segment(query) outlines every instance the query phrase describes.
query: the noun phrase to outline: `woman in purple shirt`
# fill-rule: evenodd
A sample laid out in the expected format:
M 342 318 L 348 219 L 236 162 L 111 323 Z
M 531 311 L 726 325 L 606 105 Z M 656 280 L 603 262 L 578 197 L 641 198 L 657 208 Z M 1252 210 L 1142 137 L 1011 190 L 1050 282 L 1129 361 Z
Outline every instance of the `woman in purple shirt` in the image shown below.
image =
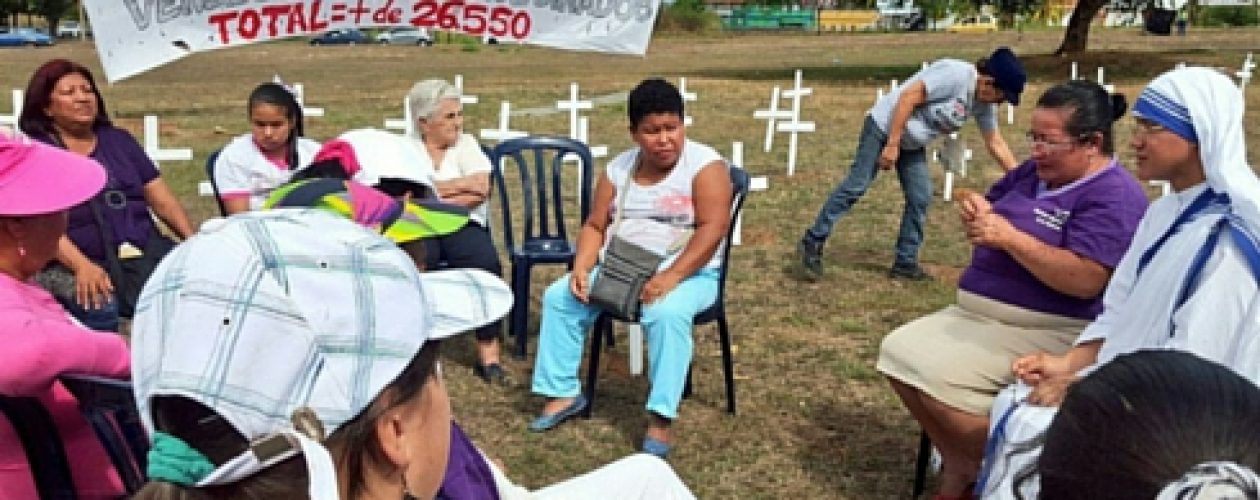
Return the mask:
M 72 314 L 91 329 L 117 331 L 118 313 L 115 297 L 115 286 L 106 270 L 110 253 L 124 259 L 140 256 L 156 230 L 149 214 L 150 209 L 181 239 L 192 234 L 191 226 L 184 210 L 141 147 L 128 132 L 112 124 L 91 73 L 86 67 L 64 59 L 54 59 L 44 64 L 33 74 L 26 90 L 26 99 L 19 120 L 21 131 L 34 139 L 95 159 L 107 170 L 107 182 L 103 191 L 92 200 L 70 209 L 68 232 L 59 244 L 56 260 L 72 271 L 75 279 L 75 297 L 58 297 Z M 96 204 L 108 231 L 102 231 L 91 206 Z
M 1102 293 L 1114 267 L 1125 252 L 1148 202 L 1140 185 L 1113 157 L 1112 123 L 1124 113 L 1126 105 L 1123 96 L 1111 96 L 1098 84 L 1080 80 L 1054 86 L 1039 98 L 1028 135 L 1032 157 L 998 181 L 985 196 L 968 192 L 957 197 L 967 238 L 975 246 L 971 262 L 960 280 L 956 304 L 900 327 L 883 340 L 877 367 L 939 450 L 944 461 L 938 498 L 970 498 L 969 485 L 977 475 L 988 428 L 989 409 L 998 390 L 1013 382 L 1011 363 L 1031 351 L 1065 352 L 1082 329 L 1100 312 Z

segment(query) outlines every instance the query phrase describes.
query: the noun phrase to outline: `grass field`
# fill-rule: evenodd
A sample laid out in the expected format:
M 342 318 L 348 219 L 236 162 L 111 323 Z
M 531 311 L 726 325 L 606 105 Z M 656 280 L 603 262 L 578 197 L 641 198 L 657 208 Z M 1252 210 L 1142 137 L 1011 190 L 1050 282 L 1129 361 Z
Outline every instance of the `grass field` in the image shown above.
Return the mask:
M 646 58 L 620 57 L 513 46 L 415 48 L 374 46 L 311 48 L 300 42 L 287 42 L 200 54 L 102 90 L 113 118 L 138 133 L 143 114 L 159 114 L 164 146 L 194 148 L 194 161 L 166 163 L 163 172 L 198 221 L 212 214 L 212 204 L 195 193 L 206 155 L 247 129 L 243 99 L 254 85 L 277 74 L 305 85 L 309 105 L 325 107 L 328 115 L 307 121 L 308 136 L 324 140 L 347 128 L 380 127 L 384 118 L 401 116 L 400 101 L 411 83 L 420 78 L 464 75 L 466 90 L 482 101 L 465 109 L 469 130 L 496 126 L 499 100 L 511 100 L 514 109 L 548 107 L 567 96 L 569 82 L 580 82 L 584 98 L 626 91 L 645 76 L 685 77 L 700 99 L 688 111 L 696 118 L 688 136 L 729 152 L 733 140 L 745 143 L 747 169 L 770 178 L 770 190 L 751 195 L 744 220 L 744 245 L 735 249 L 727 298 L 736 345 L 739 415 L 725 415 L 717 337 L 710 327 L 696 330 L 695 395 L 682 406 L 672 464 L 701 498 L 907 498 L 918 429 L 873 367 L 880 339 L 898 325 L 949 303 L 969 251 L 952 207 L 938 200 L 931 209 L 922 260 L 938 279 L 929 283 L 903 283 L 885 278 L 902 204 L 898 183 L 884 175 L 854 212 L 840 223 L 826 250 L 827 278 L 813 284 L 797 280 L 793 272 L 794 244 L 828 192 L 847 170 L 861 120 L 879 85 L 910 75 L 922 61 L 949 56 L 973 61 L 998 45 L 1010 45 L 1027 60 L 1032 79 L 1025 99 L 1031 103 L 1046 86 L 1068 78 L 1071 60 L 1046 55 L 1058 45 L 1058 31 L 983 35 L 756 35 L 697 38 L 657 37 Z M 628 376 L 624 354 L 604 356 L 599 404 L 591 421 L 573 421 L 545 435 L 529 434 L 524 427 L 542 403 L 527 390 L 532 360 L 508 362 L 516 384 L 508 389 L 488 388 L 470 375 L 471 340 L 449 342 L 447 378 L 457 417 L 479 444 L 505 463 L 512 477 L 530 486 L 546 485 L 631 453 L 642 437 L 646 380 Z M 1196 31 L 1187 37 L 1152 37 L 1126 30 L 1094 32 L 1091 54 L 1077 59 L 1084 77 L 1105 64 L 1108 82 L 1132 98 L 1147 80 L 1180 61 L 1238 68 L 1248 51 L 1260 47 L 1260 31 Z M 803 68 L 806 84 L 816 90 L 804 102 L 803 117 L 817 123 L 818 133 L 803 135 L 796 176 L 786 177 L 786 136 L 777 137 L 773 153 L 760 151 L 765 124 L 752 118 L 753 110 L 766 107 L 772 85 L 789 86 L 793 69 Z M 48 58 L 67 57 L 98 68 L 92 45 L 71 42 L 49 49 L 0 50 L 0 96 L 25 85 L 31 71 Z M 591 141 L 619 152 L 630 144 L 622 104 L 608 104 L 591 111 Z M 977 155 L 963 186 L 982 190 L 998 176 L 971 126 L 963 134 Z M 512 127 L 536 133 L 567 134 L 567 115 L 514 117 Z M 1026 106 L 1002 132 L 1021 155 L 1029 110 Z M 531 321 L 536 327 L 538 294 L 561 270 L 536 269 Z M 1131 120 L 1118 123 L 1118 144 L 1128 159 Z

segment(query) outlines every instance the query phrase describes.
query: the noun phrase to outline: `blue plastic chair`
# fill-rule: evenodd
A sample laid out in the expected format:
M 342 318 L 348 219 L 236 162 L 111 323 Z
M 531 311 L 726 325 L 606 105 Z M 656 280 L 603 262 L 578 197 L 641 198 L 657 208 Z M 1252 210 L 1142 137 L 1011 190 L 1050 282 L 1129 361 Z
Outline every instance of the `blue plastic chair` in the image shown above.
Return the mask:
M 0 396 L 0 410 L 16 433 L 26 456 L 40 500 L 72 500 L 77 498 L 76 492 L 67 458 L 58 432 L 50 414 L 38 399 L 31 397 Z
M 725 284 L 727 280 L 732 238 L 735 226 L 734 221 L 740 214 L 749 189 L 749 175 L 742 168 L 733 167 L 729 169 L 733 190 L 733 195 L 730 226 L 723 240 L 721 250 L 721 260 L 718 295 L 713 305 L 697 314 L 692 324 L 697 327 L 713 322 L 717 323 L 721 347 L 728 413 L 734 415 L 736 411 L 735 386 L 730 332 L 725 309 Z M 612 336 L 612 321 L 637 322 L 639 318 L 621 318 L 605 312 L 597 317 L 591 337 L 591 351 L 588 359 L 585 394 L 588 404 L 583 413 L 584 418 L 590 418 L 594 406 L 600 353 L 603 347 L 604 338 Z M 691 370 L 689 370 L 684 388 L 684 397 L 689 397 L 691 393 Z
M 216 150 L 210 154 L 206 161 L 205 168 L 207 177 L 212 189 L 215 200 L 219 209 L 220 215 L 226 217 L 227 214 L 225 206 L 221 197 L 219 188 L 215 179 L 215 164 L 219 155 L 222 150 Z
M 502 209 L 503 244 L 509 256 L 511 267 L 511 285 L 514 295 L 514 304 L 510 314 L 509 331 L 516 339 L 516 357 L 526 357 L 528 338 L 528 312 L 530 295 L 530 273 L 533 266 L 541 264 L 566 264 L 571 271 L 577 243 L 570 241 L 567 233 L 563 208 L 566 197 L 578 196 L 579 223 L 584 222 L 590 210 L 594 161 L 587 146 L 579 141 L 560 137 L 533 136 L 504 141 L 491 151 L 492 182 L 496 185 Z M 520 191 L 517 197 L 521 203 L 521 240 L 517 240 L 514 231 L 510 192 L 504 177 L 504 168 L 514 169 L 520 178 Z M 580 170 L 580 189 L 573 189 L 572 181 L 564 182 L 565 174 L 577 175 Z M 562 159 L 575 154 L 580 160 L 576 167 L 567 165 Z
M 146 483 L 147 452 L 149 448 L 149 440 L 142 426 L 130 382 L 99 377 L 79 375 L 67 375 L 60 378 L 62 384 L 77 398 L 82 414 L 91 426 L 120 476 L 127 494 L 135 494 Z

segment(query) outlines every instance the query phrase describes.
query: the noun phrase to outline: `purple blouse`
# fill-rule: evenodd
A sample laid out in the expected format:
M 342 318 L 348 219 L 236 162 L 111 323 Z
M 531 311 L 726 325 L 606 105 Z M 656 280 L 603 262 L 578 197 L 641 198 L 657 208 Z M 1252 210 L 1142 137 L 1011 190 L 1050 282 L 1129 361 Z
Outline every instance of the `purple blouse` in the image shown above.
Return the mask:
M 1006 218 L 1016 228 L 1047 244 L 1066 249 L 1113 270 L 1126 251 L 1148 203 L 1145 193 L 1136 180 L 1115 161 L 1104 169 L 1068 185 L 1052 190 L 1045 190 L 1032 161 L 1026 161 L 995 184 L 986 196 L 995 211 Z M 960 279 L 959 287 L 964 290 L 1027 309 L 1074 318 L 1091 320 L 1102 310 L 1101 295 L 1087 299 L 1080 299 L 1057 292 L 1044 284 L 1006 252 L 985 246 L 975 246 L 971 262 Z
M 131 134 L 125 130 L 112 126 L 96 127 L 97 145 L 89 157 L 98 161 L 106 170 L 108 177 L 105 188 L 95 197 L 104 219 L 111 229 L 107 242 L 114 251 L 124 242 L 129 242 L 138 248 L 143 249 L 154 227 L 148 211 L 149 207 L 144 195 L 144 186 L 159 176 L 158 170 Z M 68 238 L 89 258 L 100 265 L 105 261 L 105 250 L 102 246 L 102 238 L 90 205 L 85 203 L 72 208 L 69 212 Z M 34 139 L 60 147 L 60 141 L 54 137 L 34 135 Z

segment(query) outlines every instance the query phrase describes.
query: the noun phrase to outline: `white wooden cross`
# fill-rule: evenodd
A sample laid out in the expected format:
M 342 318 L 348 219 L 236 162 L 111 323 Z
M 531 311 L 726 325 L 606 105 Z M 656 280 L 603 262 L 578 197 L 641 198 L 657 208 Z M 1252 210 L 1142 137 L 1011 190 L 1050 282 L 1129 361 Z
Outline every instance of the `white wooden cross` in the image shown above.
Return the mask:
M 509 124 L 511 112 L 510 101 L 501 101 L 499 123 L 498 129 L 481 129 L 479 132 L 479 137 L 484 140 L 490 140 L 499 143 L 508 140 L 528 136 L 527 132 L 510 129 Z M 506 163 L 506 158 L 500 162 L 499 168 L 502 169 Z
M 569 138 L 578 139 L 578 120 L 581 110 L 588 110 L 593 109 L 593 102 L 588 100 L 584 101 L 579 99 L 579 85 L 575 82 L 570 84 L 570 99 L 566 101 L 556 101 L 556 108 L 562 111 L 568 111 L 570 116 L 570 129 Z
M 1007 102 L 1006 105 L 1006 109 L 1007 125 L 1014 125 L 1014 111 L 1015 111 L 1014 107 L 1011 103 Z
M 1105 83 L 1104 79 L 1105 73 L 1105 68 L 1101 65 L 1097 70 L 1097 83 L 1104 88 L 1104 89 L 1109 95 L 1114 94 L 1115 90 L 1115 86 L 1113 84 L 1109 84 Z
M 1245 98 L 1245 89 L 1253 74 L 1252 71 L 1256 66 L 1256 64 L 1253 60 L 1253 55 L 1249 52 L 1242 66 L 1241 70 L 1235 73 L 1235 75 L 1239 80 L 1239 88 L 1244 91 L 1243 95 Z
M 943 149 L 940 154 L 940 159 L 945 168 L 943 195 L 944 201 L 951 201 L 955 172 L 962 177 L 966 177 L 966 162 L 971 159 L 971 150 L 966 148 L 958 133 L 952 133 L 944 139 Z
M 6 127 L 11 130 L 11 135 L 15 137 L 22 135 L 18 123 L 24 100 L 24 91 L 20 89 L 12 89 L 12 96 L 13 110 L 11 115 L 0 115 L 0 130 Z
M 405 135 L 409 136 L 413 135 L 415 125 L 415 121 L 411 111 L 409 99 L 403 98 L 403 118 L 399 119 L 393 119 L 387 118 L 384 122 L 384 128 L 388 130 L 400 130 Z
M 527 132 L 509 129 L 509 124 L 511 111 L 510 102 L 506 101 L 501 101 L 499 121 L 499 125 L 497 129 L 481 129 L 479 133 L 480 138 L 500 142 L 512 139 L 526 136 Z
M 742 142 L 733 142 L 732 147 L 731 166 L 735 168 L 744 168 L 743 157 L 743 146 Z M 732 232 L 731 245 L 738 246 L 742 244 L 742 213 L 733 222 L 734 226 Z M 768 179 L 764 176 L 750 178 L 749 191 L 763 191 L 768 189 Z
M 589 118 L 584 116 L 579 118 L 578 135 L 577 140 L 587 145 L 592 158 L 603 158 L 608 156 L 608 147 L 605 145 L 594 146 L 590 145 L 589 136 Z
M 162 149 L 159 144 L 159 137 L 160 131 L 157 115 L 145 115 L 143 119 L 143 137 L 144 149 L 146 153 L 155 164 L 160 168 L 160 161 L 187 161 L 193 159 L 192 149 L 186 148 Z
M 1071 64 L 1070 80 L 1075 80 L 1079 79 L 1078 64 L 1077 62 L 1073 61 Z
M 776 126 L 777 131 L 789 133 L 789 144 L 787 172 L 790 177 L 794 174 L 797 159 L 798 137 L 800 133 L 809 133 L 815 131 L 815 122 L 804 122 L 800 120 L 801 102 L 802 97 L 812 94 L 812 88 L 802 87 L 802 71 L 798 69 L 795 73 L 794 84 L 793 88 L 783 92 L 784 97 L 792 99 L 792 115 L 787 122 L 779 122 Z
M 460 93 L 460 102 L 465 105 L 472 104 L 477 104 L 479 100 L 478 96 L 465 94 L 463 90 L 463 75 L 455 75 L 454 80 L 454 85 Z
M 592 159 L 603 158 L 608 156 L 608 148 L 606 145 L 592 146 L 589 142 L 589 118 L 584 116 L 579 118 L 578 136 L 576 140 L 587 145 Z M 581 196 L 583 178 L 582 169 L 578 168 L 577 196 Z M 571 154 L 565 157 L 563 161 L 569 161 L 580 162 L 580 157 Z M 592 169 L 596 166 L 592 164 Z
M 304 86 L 300 83 L 294 83 L 291 87 L 293 93 L 302 111 L 304 117 L 320 117 L 324 116 L 325 112 L 324 108 L 318 107 L 306 107 L 304 99 Z
M 752 117 L 758 120 L 766 120 L 766 138 L 765 151 L 770 153 L 770 146 L 774 145 L 775 137 L 775 120 L 786 120 L 791 117 L 791 110 L 780 110 L 779 105 L 779 86 L 776 86 L 770 90 L 770 107 L 765 110 L 757 110 L 752 112 Z
M 697 101 L 698 97 L 698 94 L 694 92 L 689 92 L 687 89 L 687 81 L 686 77 L 679 77 L 679 91 L 684 103 Z M 688 114 L 683 117 L 685 127 L 690 127 L 693 123 L 693 117 Z
M 780 97 L 780 87 L 776 86 L 772 88 L 770 103 L 768 109 L 759 110 L 755 110 L 753 115 L 755 119 L 763 119 L 767 120 L 767 124 L 764 145 L 764 152 L 771 152 L 775 128 L 776 120 L 781 120 L 791 118 L 791 110 L 781 110 L 778 108 Z

